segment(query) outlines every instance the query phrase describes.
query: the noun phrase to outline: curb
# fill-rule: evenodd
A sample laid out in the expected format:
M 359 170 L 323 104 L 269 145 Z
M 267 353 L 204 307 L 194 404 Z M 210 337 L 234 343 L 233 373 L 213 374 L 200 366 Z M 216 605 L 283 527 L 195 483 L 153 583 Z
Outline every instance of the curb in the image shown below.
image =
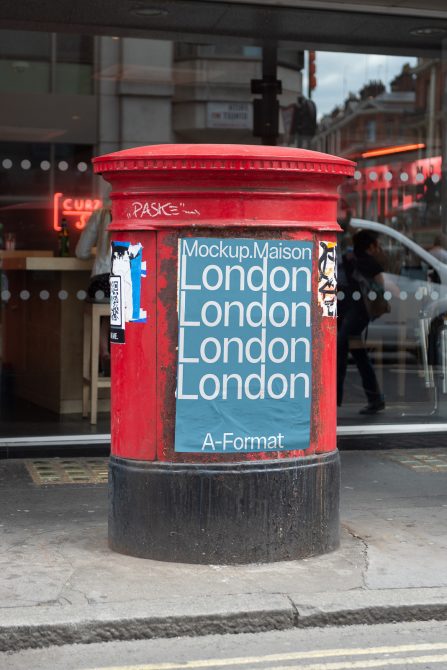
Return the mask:
M 187 616 L 149 617 L 132 618 L 100 621 L 94 620 L 70 623 L 35 625 L 0 626 L 0 652 L 17 651 L 26 649 L 75 644 L 89 644 L 113 641 L 123 641 L 177 637 L 195 637 L 199 636 L 267 632 L 265 631 L 335 626 L 362 625 L 434 620 L 439 621 L 447 621 L 447 603 L 416 604 L 395 606 L 377 606 L 329 611 L 307 611 L 305 606 L 301 612 L 291 601 L 290 607 L 276 610 L 236 611 L 223 614 L 214 614 Z

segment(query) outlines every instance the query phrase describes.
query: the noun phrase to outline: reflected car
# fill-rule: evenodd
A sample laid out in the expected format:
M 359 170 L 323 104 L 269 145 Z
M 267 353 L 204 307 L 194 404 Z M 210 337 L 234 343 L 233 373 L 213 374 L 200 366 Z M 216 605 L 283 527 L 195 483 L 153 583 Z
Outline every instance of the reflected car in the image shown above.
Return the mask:
M 393 284 L 400 293 L 400 297 L 394 296 L 390 297 L 390 311 L 368 325 L 367 340 L 381 340 L 385 349 L 415 351 L 422 346 L 427 337 L 427 329 L 435 318 L 447 312 L 447 265 L 404 234 L 384 224 L 363 219 L 353 218 L 350 222 L 350 227 L 353 232 L 360 229 L 370 230 L 379 235 L 379 241 L 384 253 L 381 262 L 384 268 L 385 290 Z

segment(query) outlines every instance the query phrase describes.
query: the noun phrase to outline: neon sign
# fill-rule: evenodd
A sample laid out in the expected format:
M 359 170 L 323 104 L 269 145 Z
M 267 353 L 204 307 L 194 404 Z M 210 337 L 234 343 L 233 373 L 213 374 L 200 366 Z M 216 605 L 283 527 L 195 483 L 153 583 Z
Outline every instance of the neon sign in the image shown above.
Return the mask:
M 386 147 L 379 149 L 364 152 L 361 155 L 362 158 L 369 158 L 395 154 L 413 151 L 421 149 L 425 149 L 426 145 L 423 143 L 419 143 L 415 144 L 411 144 L 401 145 L 390 147 Z
M 53 198 L 53 227 L 56 232 L 62 230 L 59 222 L 62 217 L 67 218 L 73 222 L 76 229 L 82 230 L 85 226 L 89 218 L 94 211 L 102 207 L 103 204 L 101 199 L 97 199 L 78 197 L 70 197 L 60 192 L 56 192 Z

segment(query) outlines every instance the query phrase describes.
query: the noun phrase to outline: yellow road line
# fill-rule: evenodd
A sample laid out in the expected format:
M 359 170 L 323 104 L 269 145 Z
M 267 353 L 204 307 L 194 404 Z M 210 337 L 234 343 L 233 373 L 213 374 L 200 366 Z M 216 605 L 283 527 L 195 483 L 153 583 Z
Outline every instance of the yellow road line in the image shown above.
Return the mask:
M 268 663 L 286 661 L 293 661 L 318 658 L 386 654 L 396 654 L 447 650 L 447 643 L 422 643 L 424 644 L 359 648 L 345 648 L 307 651 L 260 656 L 238 657 L 223 659 L 201 659 L 175 663 L 163 663 L 104 667 L 91 670 L 179 670 L 215 667 L 225 667 L 239 665 L 252 665 L 256 663 Z M 437 662 L 447 660 L 447 655 L 443 656 L 418 657 L 411 659 L 405 658 L 377 659 L 358 661 L 345 661 L 341 663 L 322 663 L 303 666 L 299 666 L 301 670 L 342 670 L 352 668 L 373 668 L 387 665 L 396 665 L 403 663 L 414 665 L 418 663 Z M 284 668 L 269 668 L 269 670 L 293 670 L 294 666 L 288 666 Z
M 427 656 L 418 656 L 410 658 L 408 656 L 400 657 L 353 661 L 347 661 L 299 665 L 277 666 L 268 670 L 366 670 L 370 668 L 384 668 L 401 665 L 405 668 L 411 665 L 418 665 L 430 663 L 443 663 L 447 661 L 447 655 L 431 655 Z

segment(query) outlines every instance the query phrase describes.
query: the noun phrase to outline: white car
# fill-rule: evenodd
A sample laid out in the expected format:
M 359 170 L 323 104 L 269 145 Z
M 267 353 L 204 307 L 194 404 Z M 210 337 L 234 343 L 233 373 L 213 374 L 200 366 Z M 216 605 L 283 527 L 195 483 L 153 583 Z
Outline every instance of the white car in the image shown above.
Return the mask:
M 393 284 L 400 292 L 400 298 L 389 292 L 391 311 L 369 324 L 367 340 L 381 339 L 385 348 L 412 351 L 423 349 L 427 339 L 428 329 L 434 318 L 447 312 L 447 265 L 402 233 L 384 224 L 363 219 L 353 218 L 350 223 L 350 228 L 370 230 L 378 234 L 380 244 L 384 251 L 383 263 L 384 268 L 385 288 Z

